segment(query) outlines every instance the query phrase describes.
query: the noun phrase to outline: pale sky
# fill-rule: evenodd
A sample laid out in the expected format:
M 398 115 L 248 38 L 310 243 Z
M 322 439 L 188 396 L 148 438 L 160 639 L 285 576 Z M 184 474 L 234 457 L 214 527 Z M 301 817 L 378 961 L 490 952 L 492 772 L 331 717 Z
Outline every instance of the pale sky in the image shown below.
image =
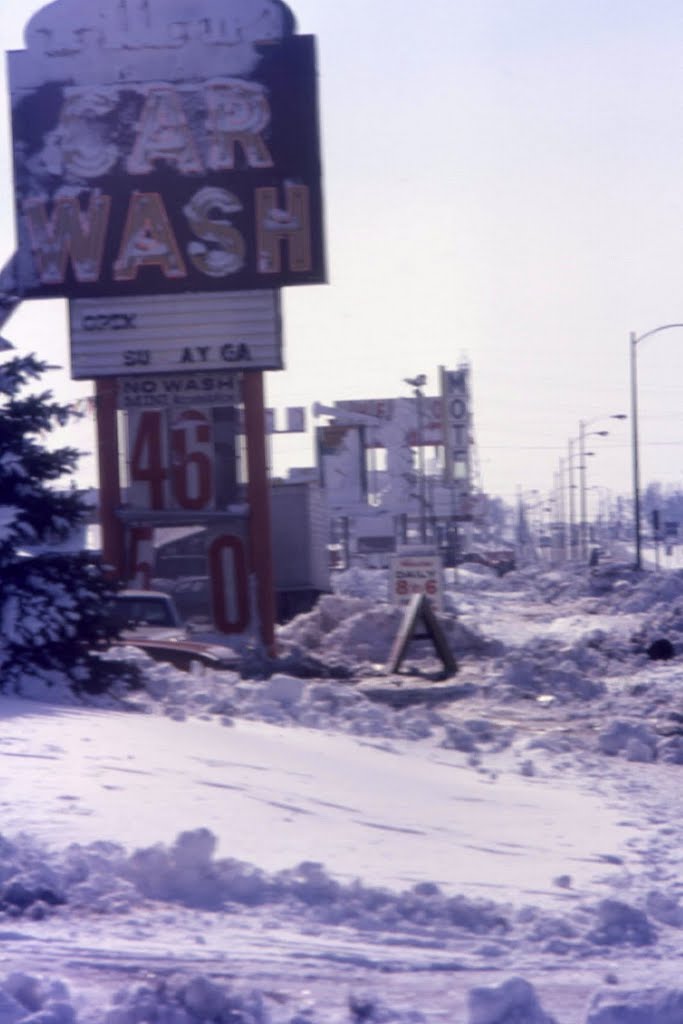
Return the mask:
M 426 3 L 300 0 L 291 4 L 301 32 L 317 35 L 329 285 L 288 288 L 284 299 L 286 371 L 267 375 L 268 402 L 277 407 L 410 393 L 402 378 L 424 372 L 435 394 L 439 364 L 453 368 L 465 356 L 472 367 L 474 425 L 484 490 L 512 498 L 518 486 L 547 492 L 582 419 L 611 435 L 591 438 L 588 482 L 628 495 L 631 488 L 630 424 L 607 419 L 629 411 L 628 338 L 669 322 L 683 322 L 683 59 L 683 8 L 678 0 L 430 0 Z M 642 478 L 683 485 L 683 328 L 644 341 L 639 349 Z M 23 351 L 34 351 L 68 368 L 66 313 L 62 302 L 24 303 L 3 331 Z M 0 127 L 0 226 L 3 258 L 14 250 L 6 102 Z M 22 47 L 22 26 L 41 3 L 5 2 L 0 32 L 3 50 Z M 300 465 L 312 463 L 312 447 L 305 437 L 278 440 L 279 456 Z M 68 382 L 68 369 L 49 381 L 64 395 L 86 394 L 89 387 Z M 84 425 L 82 445 L 93 445 Z

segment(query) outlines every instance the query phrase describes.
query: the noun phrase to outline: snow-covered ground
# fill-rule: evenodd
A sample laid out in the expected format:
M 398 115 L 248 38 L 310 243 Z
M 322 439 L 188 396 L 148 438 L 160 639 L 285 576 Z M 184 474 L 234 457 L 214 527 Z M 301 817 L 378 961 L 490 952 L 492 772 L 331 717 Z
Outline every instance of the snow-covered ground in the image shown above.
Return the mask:
M 683 652 L 683 573 L 634 573 L 607 565 L 596 571 L 525 571 L 504 577 L 460 571 L 450 581 L 443 624 L 460 663 L 456 691 L 429 680 L 435 663 L 427 646 L 416 644 L 409 653 L 407 674 L 386 678 L 382 670 L 399 615 L 385 604 L 386 575 L 356 571 L 339 578 L 337 594 L 281 630 L 282 664 L 270 679 L 244 678 L 229 672 L 182 673 L 127 650 L 143 669 L 145 689 L 79 703 L 56 686 L 47 693 L 27 679 L 24 694 L 0 697 L 0 1024 L 196 1024 L 370 1024 L 444 1021 L 463 1024 L 683 1024 L 683 903 L 683 663 L 649 659 L 650 642 L 665 637 Z M 294 669 L 314 659 L 320 678 L 299 678 Z M 345 670 L 349 679 L 322 678 L 325 666 Z

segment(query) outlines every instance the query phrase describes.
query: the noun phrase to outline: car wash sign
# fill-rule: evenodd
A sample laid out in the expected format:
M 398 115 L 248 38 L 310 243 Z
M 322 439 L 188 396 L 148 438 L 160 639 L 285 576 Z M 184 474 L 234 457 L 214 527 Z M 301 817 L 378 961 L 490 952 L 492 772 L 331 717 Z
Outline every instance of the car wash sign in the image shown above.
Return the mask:
M 294 35 L 291 11 L 279 0 L 55 0 L 31 18 L 25 31 L 26 49 L 9 53 L 20 292 L 25 297 L 65 296 L 72 299 L 168 293 L 263 289 L 324 281 L 321 181 L 314 38 Z

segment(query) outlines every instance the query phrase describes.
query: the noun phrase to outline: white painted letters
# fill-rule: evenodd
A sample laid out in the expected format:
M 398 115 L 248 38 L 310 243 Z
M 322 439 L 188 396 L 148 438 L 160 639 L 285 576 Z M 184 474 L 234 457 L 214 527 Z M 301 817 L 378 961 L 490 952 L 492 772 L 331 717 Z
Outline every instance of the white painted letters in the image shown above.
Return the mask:
M 171 86 L 165 86 L 150 88 L 137 128 L 135 144 L 126 164 L 127 171 L 132 175 L 147 174 L 153 171 L 157 160 L 172 165 L 182 174 L 200 174 L 204 169 L 178 91 Z
M 118 257 L 114 265 L 114 278 L 118 281 L 134 280 L 141 266 L 158 266 L 166 278 L 181 278 L 186 276 L 186 270 L 162 197 L 156 193 L 133 193 L 129 206 L 127 218 Z
M 41 281 L 48 284 L 62 283 L 65 279 L 68 262 L 70 258 L 75 278 L 80 282 L 96 282 L 100 276 L 104 244 L 109 218 L 111 201 L 109 197 L 92 192 L 87 210 L 82 209 L 76 197 L 70 196 L 58 197 L 49 218 L 43 199 L 27 200 L 24 205 L 24 211 Z

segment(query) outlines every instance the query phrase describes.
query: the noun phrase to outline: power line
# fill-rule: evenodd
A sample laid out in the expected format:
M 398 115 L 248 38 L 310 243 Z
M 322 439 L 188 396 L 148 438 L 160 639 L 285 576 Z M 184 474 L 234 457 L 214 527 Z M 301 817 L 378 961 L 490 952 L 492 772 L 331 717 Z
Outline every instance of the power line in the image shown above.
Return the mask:
M 557 452 L 562 454 L 566 452 L 566 447 L 561 445 L 550 445 L 546 446 L 534 445 L 519 445 L 515 444 L 501 445 L 488 445 L 484 444 L 478 446 L 482 450 L 490 450 L 542 451 Z M 639 447 L 679 446 L 683 445 L 683 439 L 676 441 L 653 441 L 641 443 Z M 608 445 L 601 445 L 597 452 L 605 452 L 630 448 L 630 444 L 627 442 Z

